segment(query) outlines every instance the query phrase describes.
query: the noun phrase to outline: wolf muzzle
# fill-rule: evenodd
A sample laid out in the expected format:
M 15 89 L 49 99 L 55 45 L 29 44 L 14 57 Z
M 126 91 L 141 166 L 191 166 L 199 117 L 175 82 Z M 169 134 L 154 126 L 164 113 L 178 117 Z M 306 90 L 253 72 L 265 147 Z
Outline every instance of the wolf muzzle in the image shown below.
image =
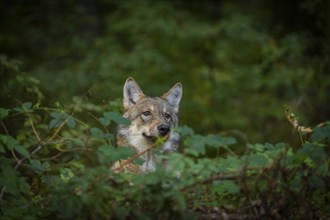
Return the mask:
M 159 128 L 157 128 L 159 132 L 159 133 L 162 137 L 166 136 L 169 132 L 170 130 L 170 126 L 168 125 L 163 124 L 159 126 L 157 127 Z

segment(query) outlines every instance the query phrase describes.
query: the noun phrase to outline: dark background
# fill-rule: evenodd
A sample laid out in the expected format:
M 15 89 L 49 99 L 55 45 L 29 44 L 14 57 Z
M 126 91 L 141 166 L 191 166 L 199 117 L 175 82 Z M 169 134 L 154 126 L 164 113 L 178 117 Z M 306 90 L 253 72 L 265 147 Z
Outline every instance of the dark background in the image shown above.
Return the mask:
M 285 104 L 299 117 L 301 125 L 314 126 L 329 119 L 330 111 L 329 93 L 330 83 L 330 43 L 330 12 L 329 1 L 324 0 L 288 1 L 264 0 L 248 1 L 226 1 L 222 0 L 204 1 L 186 1 L 180 0 L 162 1 L 21 1 L 1 0 L 0 5 L 0 51 L 1 107 L 8 108 L 17 106 L 22 102 L 30 101 L 45 106 L 54 106 L 56 102 L 65 105 L 70 105 L 75 97 L 83 96 L 88 90 L 88 102 L 98 106 L 110 106 L 110 103 L 120 103 L 124 81 L 129 76 L 133 76 L 147 95 L 157 96 L 163 93 L 178 81 L 183 82 L 184 92 L 180 113 L 180 124 L 185 124 L 191 127 L 197 132 L 205 134 L 213 133 L 239 131 L 247 135 L 252 142 L 267 142 L 290 141 L 292 128 L 286 120 L 284 109 Z M 15 124 L 10 124 L 8 129 L 15 130 Z

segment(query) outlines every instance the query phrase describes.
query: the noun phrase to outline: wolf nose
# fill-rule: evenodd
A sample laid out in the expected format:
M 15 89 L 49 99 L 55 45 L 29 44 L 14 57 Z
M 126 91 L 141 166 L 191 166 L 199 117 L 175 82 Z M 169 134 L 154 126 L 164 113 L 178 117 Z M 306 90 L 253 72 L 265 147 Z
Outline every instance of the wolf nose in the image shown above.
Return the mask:
M 167 135 L 170 129 L 171 128 L 167 125 L 163 124 L 163 125 L 158 126 L 158 130 L 161 136 L 163 136 L 163 137 Z

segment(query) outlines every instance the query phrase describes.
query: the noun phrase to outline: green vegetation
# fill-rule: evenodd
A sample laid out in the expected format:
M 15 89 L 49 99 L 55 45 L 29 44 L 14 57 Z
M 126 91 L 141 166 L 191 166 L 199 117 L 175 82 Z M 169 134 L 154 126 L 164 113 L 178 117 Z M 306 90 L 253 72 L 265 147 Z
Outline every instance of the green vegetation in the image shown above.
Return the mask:
M 79 3 L 72 1 L 58 2 L 0 1 L 0 75 L 1 79 L 0 134 L 0 219 L 9 219 L 139 219 L 244 218 L 260 217 L 283 219 L 328 218 L 330 214 L 329 174 L 330 118 L 329 92 L 330 88 L 330 35 L 329 2 L 320 0 L 280 2 L 273 0 L 266 2 L 259 0 L 250 2 L 216 1 L 110 1 L 99 1 Z M 163 158 L 169 161 L 166 170 L 161 168 L 156 172 L 144 175 L 114 174 L 110 169 L 113 162 L 122 158 L 131 158 L 135 154 L 129 148 L 116 148 L 115 125 L 128 122 L 121 116 L 122 87 L 127 76 L 133 76 L 147 94 L 158 95 L 178 81 L 182 81 L 184 92 L 180 113 L 180 131 L 182 138 L 179 152 Z

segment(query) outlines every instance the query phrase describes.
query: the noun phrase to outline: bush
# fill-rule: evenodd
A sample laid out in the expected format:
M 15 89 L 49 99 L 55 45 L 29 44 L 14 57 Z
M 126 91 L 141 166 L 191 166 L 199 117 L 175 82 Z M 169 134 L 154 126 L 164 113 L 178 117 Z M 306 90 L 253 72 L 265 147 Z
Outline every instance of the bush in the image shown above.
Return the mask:
M 162 219 L 221 218 L 226 215 L 229 219 L 258 217 L 281 218 L 324 218 L 330 214 L 329 197 L 329 158 L 330 122 L 326 122 L 312 130 L 299 125 L 296 117 L 288 111 L 288 117 L 303 140 L 300 146 L 291 146 L 285 143 L 271 144 L 251 144 L 245 141 L 243 154 L 236 154 L 234 149 L 241 145 L 239 138 L 217 135 L 204 136 L 196 133 L 190 128 L 186 126 L 178 128 L 182 138 L 181 152 L 165 156 L 158 155 L 169 162 L 165 168 L 161 167 L 155 172 L 141 175 L 123 173 L 115 174 L 109 169 L 114 161 L 134 156 L 134 152 L 128 148 L 117 148 L 114 143 L 114 134 L 108 131 L 109 124 L 128 123 L 116 112 L 106 112 L 96 107 L 81 97 L 73 107 L 48 108 L 28 102 L 11 109 L 0 108 L 2 128 L 7 132 L 6 125 L 13 120 L 21 119 L 21 126 L 14 135 L 8 132 L 0 136 L 1 166 L 0 178 L 1 192 L 1 214 L 3 219 L 37 219 L 42 218 L 65 219 L 153 219 L 158 218 Z M 83 121 L 88 117 L 95 119 L 97 126 L 93 126 Z M 133 163 L 141 163 L 138 159 Z

